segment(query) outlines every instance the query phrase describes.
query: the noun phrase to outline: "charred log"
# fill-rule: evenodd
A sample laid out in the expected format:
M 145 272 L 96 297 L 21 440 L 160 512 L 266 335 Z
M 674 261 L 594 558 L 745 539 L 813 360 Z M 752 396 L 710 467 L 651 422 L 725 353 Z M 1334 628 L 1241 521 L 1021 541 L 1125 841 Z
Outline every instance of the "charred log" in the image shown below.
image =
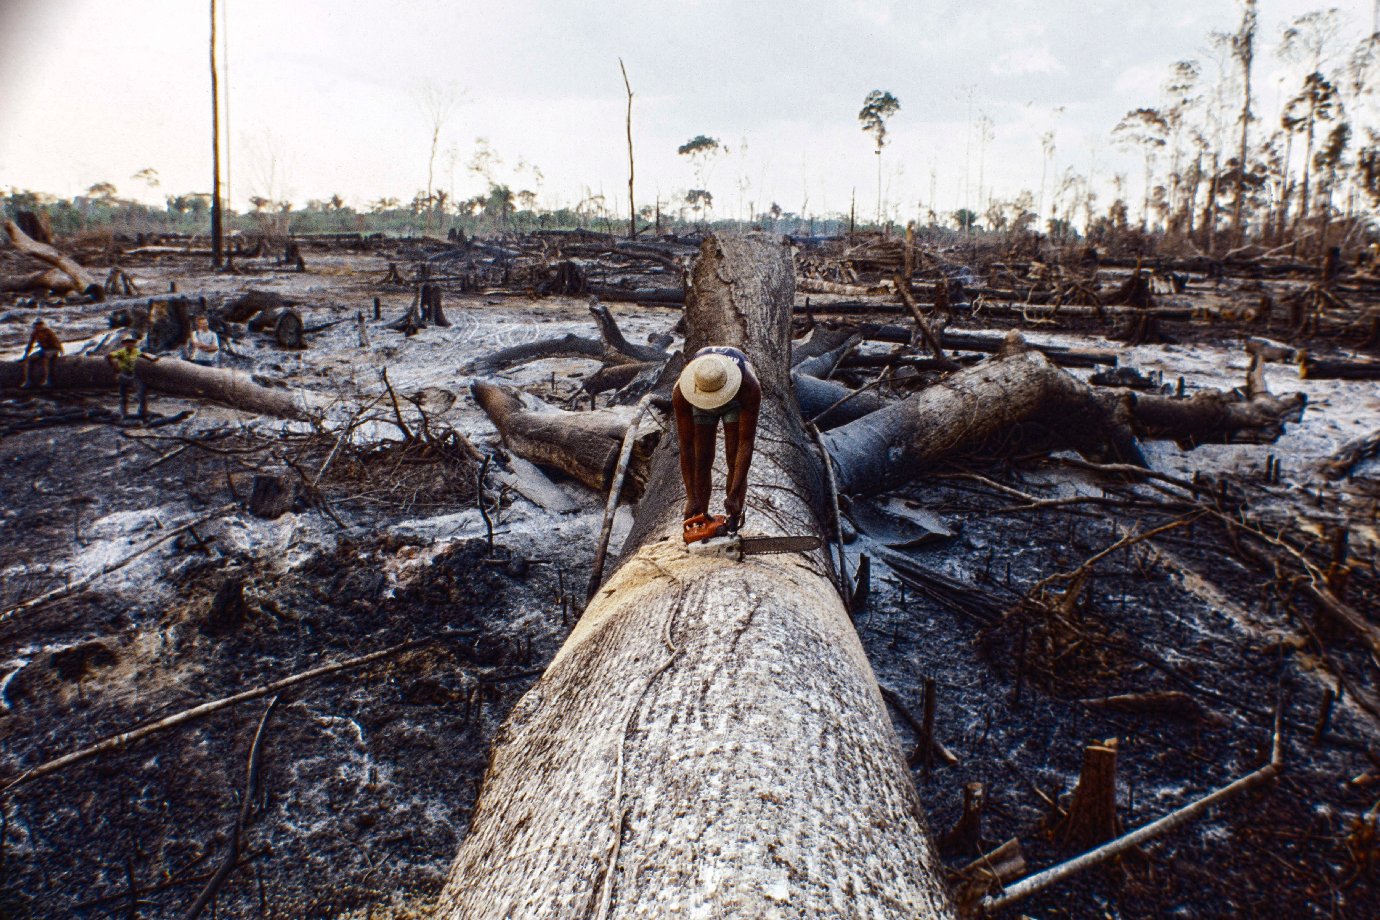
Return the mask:
M 535 411 L 525 407 L 514 389 L 490 383 L 476 382 L 470 387 L 476 401 L 494 424 L 507 447 L 529 461 L 558 470 L 597 492 L 606 490 L 615 469 L 627 423 L 626 414 L 617 411 L 569 412 L 553 409 Z M 649 434 L 635 445 L 625 490 L 633 498 L 640 496 L 646 480 L 647 464 L 657 436 Z
M 311 401 L 308 395 L 290 389 L 261 386 L 241 371 L 210 367 L 168 358 L 154 363 L 142 362 L 137 372 L 153 391 L 184 398 L 205 399 L 235 408 L 267 415 L 296 419 L 310 417 Z M 116 385 L 116 372 L 104 358 L 71 356 L 59 358 L 53 369 L 53 385 L 60 389 L 96 389 L 113 390 Z M 2 363 L 0 367 L 0 388 L 17 388 L 22 380 L 22 367 L 17 363 Z
M 11 287 L 22 290 L 49 290 L 59 293 L 88 293 L 92 288 L 101 289 L 96 278 L 77 262 L 50 245 L 31 239 L 14 221 L 8 220 L 3 224 L 10 242 L 19 251 L 51 266 L 51 269 L 21 281 Z
M 954 374 L 942 387 L 932 387 L 826 434 L 824 440 L 837 469 L 841 492 L 874 492 L 905 481 L 943 457 L 980 446 L 997 433 L 1024 421 L 1042 421 L 1077 449 L 1095 453 L 1104 448 L 1123 462 L 1143 463 L 1136 438 L 1175 440 L 1182 448 L 1208 443 L 1269 443 L 1279 437 L 1286 422 L 1298 419 L 1307 400 L 1301 393 L 1278 398 L 1266 392 L 1244 397 L 1228 392 L 1203 391 L 1185 399 L 1135 393 L 1128 390 L 1095 390 L 1054 366 L 1048 359 L 1017 344 L 1009 354 Z

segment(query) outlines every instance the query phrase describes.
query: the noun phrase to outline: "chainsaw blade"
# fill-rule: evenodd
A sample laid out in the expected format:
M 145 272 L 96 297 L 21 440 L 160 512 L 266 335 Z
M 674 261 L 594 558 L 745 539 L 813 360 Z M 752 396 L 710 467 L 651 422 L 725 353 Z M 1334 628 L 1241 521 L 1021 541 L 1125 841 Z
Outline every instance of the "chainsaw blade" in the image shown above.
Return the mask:
M 817 549 L 822 545 L 821 538 L 814 536 L 768 536 L 764 537 L 741 537 L 741 552 L 745 555 L 776 554 L 783 553 L 806 552 Z

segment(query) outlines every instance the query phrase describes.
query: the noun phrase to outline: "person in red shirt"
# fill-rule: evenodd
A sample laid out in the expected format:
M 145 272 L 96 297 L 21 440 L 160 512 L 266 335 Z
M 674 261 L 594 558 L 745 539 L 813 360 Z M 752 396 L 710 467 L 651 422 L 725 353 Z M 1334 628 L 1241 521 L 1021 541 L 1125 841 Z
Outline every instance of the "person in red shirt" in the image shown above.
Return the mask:
M 741 526 L 747 489 L 747 475 L 754 448 L 762 390 L 752 365 L 740 350 L 718 346 L 701 349 L 685 367 L 672 393 L 679 442 L 681 471 L 686 491 L 684 514 L 684 539 L 687 544 L 715 537 L 723 530 L 735 534 Z M 712 468 L 719 421 L 723 422 L 727 473 L 724 508 L 726 515 L 708 515 L 712 486 Z
M 63 342 L 41 317 L 34 320 L 31 335 L 21 360 L 23 364 L 23 377 L 20 388 L 27 388 L 31 386 L 30 378 L 33 365 L 38 363 L 43 369 L 43 379 L 40 386 L 51 387 L 53 383 L 53 369 L 59 356 L 63 355 Z

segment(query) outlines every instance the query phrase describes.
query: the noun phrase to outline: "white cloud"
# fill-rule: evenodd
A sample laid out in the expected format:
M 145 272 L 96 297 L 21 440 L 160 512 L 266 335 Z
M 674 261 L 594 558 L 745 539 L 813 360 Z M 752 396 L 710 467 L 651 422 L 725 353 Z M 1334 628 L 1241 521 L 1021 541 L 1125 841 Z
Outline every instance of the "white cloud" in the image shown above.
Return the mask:
M 1009 50 L 992 62 L 988 68 L 992 73 L 1003 76 L 1037 74 L 1049 74 L 1065 72 L 1066 68 L 1053 54 L 1047 46 L 1026 46 Z

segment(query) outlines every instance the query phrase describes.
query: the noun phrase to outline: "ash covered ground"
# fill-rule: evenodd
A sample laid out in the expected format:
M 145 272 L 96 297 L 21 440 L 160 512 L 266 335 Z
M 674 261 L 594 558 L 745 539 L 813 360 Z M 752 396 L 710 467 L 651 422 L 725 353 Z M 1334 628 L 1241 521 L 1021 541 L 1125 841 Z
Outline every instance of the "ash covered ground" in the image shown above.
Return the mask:
M 1 543 L 0 702 L 0 786 L 53 758 L 188 709 L 327 664 L 397 647 L 378 662 L 258 697 L 5 789 L 0 844 L 0 916 L 181 916 L 225 859 L 246 789 L 246 766 L 262 719 L 261 758 L 233 871 L 216 895 L 217 917 L 409 917 L 434 898 L 465 830 L 493 737 L 513 703 L 538 677 L 577 617 L 603 514 L 603 496 L 553 476 L 577 510 L 553 514 L 497 482 L 505 464 L 495 429 L 469 396 L 466 362 L 535 339 L 595 333 L 583 298 L 446 291 L 448 326 L 406 335 L 388 328 L 415 300 L 411 288 L 383 284 L 390 266 L 435 262 L 445 247 L 387 243 L 372 252 L 311 248 L 304 274 L 259 258 L 221 275 L 176 250 L 132 253 L 122 263 L 148 292 L 176 286 L 214 309 L 249 287 L 290 298 L 311 331 L 305 351 L 286 351 L 246 330 L 233 341 L 232 365 L 315 395 L 325 424 L 273 420 L 205 403 L 153 396 L 156 413 L 193 415 L 155 428 L 118 425 L 112 393 L 6 393 L 0 408 L 0 499 L 7 537 Z M 1363 643 L 1308 604 L 1299 576 L 1243 558 L 1230 518 L 1287 541 L 1321 571 L 1337 560 L 1336 528 L 1349 532 L 1340 560 L 1348 601 L 1375 624 L 1378 461 L 1364 459 L 1336 483 L 1316 472 L 1343 444 L 1380 429 L 1380 396 L 1373 381 L 1301 379 L 1293 364 L 1267 366 L 1270 391 L 1308 395 L 1304 416 L 1271 445 L 1146 446 L 1151 467 L 1176 481 L 1113 482 L 1019 437 L 932 471 L 899 492 L 846 507 L 849 570 L 868 557 L 871 590 L 854 618 L 906 750 L 915 747 L 925 679 L 937 688 L 935 735 L 958 762 L 915 757 L 914 777 L 939 838 L 960 818 L 965 783 L 982 782 L 987 802 L 980 836 L 944 844 L 952 868 L 1015 836 L 1034 870 L 1071 856 L 1054 831 L 1089 743 L 1118 738 L 1118 817 L 1128 829 L 1156 819 L 1264 764 L 1281 698 L 1285 773 L 1122 860 L 1066 882 L 1007 912 L 1009 916 L 1374 916 L 1380 913 L 1374 816 L 1380 800 L 1379 723 L 1347 685 L 1372 693 L 1376 666 Z M 1239 327 L 1175 324 L 1173 344 L 1109 345 L 1096 330 L 1060 322 L 1026 324 L 1031 342 L 1118 350 L 1122 363 L 1195 389 L 1241 387 L 1248 364 Z M 379 372 L 386 368 L 406 425 L 452 428 L 494 458 L 481 511 L 474 462 L 402 448 Z M 578 384 L 599 362 L 557 357 L 494 374 L 549 405 L 588 406 Z M 149 299 L 42 308 L 72 349 L 109 337 L 111 312 Z M 245 508 L 255 472 L 270 470 L 316 481 L 288 513 L 266 521 Z M 631 342 L 673 330 L 679 308 L 616 304 L 613 313 Z M 1194 279 L 1176 300 L 1193 306 L 1259 298 L 1251 283 Z M 1122 540 L 1168 524 L 1164 533 L 1107 556 L 1079 586 L 1031 590 Z M 38 305 L 11 300 L 0 317 L 0 347 L 15 358 Z M 977 314 L 951 328 L 1002 333 L 1015 322 Z M 355 317 L 378 297 L 382 314 L 362 347 Z M 342 449 L 334 434 L 375 400 Z M 52 601 L 13 609 L 53 591 Z

